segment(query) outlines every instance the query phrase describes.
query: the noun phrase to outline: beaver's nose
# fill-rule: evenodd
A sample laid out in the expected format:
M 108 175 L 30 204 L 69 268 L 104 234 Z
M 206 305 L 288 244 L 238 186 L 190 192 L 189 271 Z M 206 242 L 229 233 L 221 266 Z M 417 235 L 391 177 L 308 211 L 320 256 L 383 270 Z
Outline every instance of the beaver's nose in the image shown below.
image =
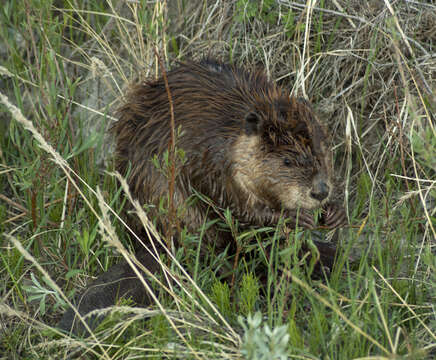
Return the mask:
M 329 193 L 329 186 L 323 181 L 322 180 L 314 182 L 313 187 L 310 193 L 310 196 L 317 200 L 321 201 L 328 197 Z

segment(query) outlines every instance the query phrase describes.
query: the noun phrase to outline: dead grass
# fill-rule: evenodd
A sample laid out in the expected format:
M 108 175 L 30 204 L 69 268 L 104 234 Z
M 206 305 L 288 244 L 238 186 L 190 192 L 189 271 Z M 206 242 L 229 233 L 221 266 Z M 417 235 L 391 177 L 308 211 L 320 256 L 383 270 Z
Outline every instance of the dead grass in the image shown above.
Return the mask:
M 148 78 L 161 72 L 157 52 L 169 68 L 177 61 L 212 56 L 250 68 L 263 66 L 271 78 L 290 89 L 292 94 L 309 98 L 330 129 L 338 175 L 353 228 L 339 239 L 362 259 L 357 270 L 345 266 L 333 273 L 328 285 L 313 283 L 299 273 L 291 272 L 293 300 L 269 306 L 268 299 L 257 304 L 269 325 L 287 324 L 291 338 L 287 356 L 295 358 L 363 358 L 367 356 L 417 358 L 433 357 L 436 350 L 435 287 L 436 137 L 436 4 L 418 1 L 309 1 L 305 4 L 289 1 L 217 1 L 109 2 L 93 6 L 77 1 L 60 8 L 47 1 L 41 7 L 31 1 L 23 8 L 11 0 L 2 12 L 4 30 L 0 32 L 2 92 L 0 152 L 0 230 L 8 235 L 1 240 L 0 345 L 4 358 L 49 358 L 57 354 L 113 359 L 132 356 L 206 358 L 240 358 L 241 332 L 235 320 L 224 318 L 205 292 L 178 263 L 178 254 L 169 252 L 174 261 L 171 269 L 162 263 L 170 280 L 167 299 L 156 299 L 155 312 L 143 312 L 137 317 L 148 318 L 153 326 L 135 328 L 134 318 L 119 313 L 108 327 L 85 342 L 54 333 L 45 324 L 56 324 L 61 301 L 51 293 L 28 293 L 32 271 L 46 290 L 54 290 L 65 302 L 94 275 L 109 267 L 116 252 L 135 264 L 134 257 L 121 244 L 127 241 L 124 233 L 120 243 L 115 233 L 124 228 L 113 218 L 124 206 L 116 180 L 98 169 L 111 168 L 110 140 L 102 135 L 128 83 L 136 78 Z M 143 212 L 140 217 L 149 231 L 155 231 Z M 282 307 L 287 315 L 276 316 Z M 42 300 L 49 310 L 41 311 Z M 17 105 L 28 121 L 11 104 Z M 103 246 L 105 239 L 111 248 Z

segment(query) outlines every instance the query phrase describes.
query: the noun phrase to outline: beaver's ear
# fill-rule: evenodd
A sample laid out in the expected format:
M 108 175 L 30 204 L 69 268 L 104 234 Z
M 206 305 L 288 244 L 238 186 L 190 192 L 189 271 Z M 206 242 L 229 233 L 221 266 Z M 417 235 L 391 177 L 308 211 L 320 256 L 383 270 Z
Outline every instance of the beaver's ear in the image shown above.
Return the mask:
M 262 120 L 258 114 L 254 112 L 249 112 L 245 117 L 244 121 L 245 131 L 247 135 L 255 135 L 260 133 L 262 125 Z

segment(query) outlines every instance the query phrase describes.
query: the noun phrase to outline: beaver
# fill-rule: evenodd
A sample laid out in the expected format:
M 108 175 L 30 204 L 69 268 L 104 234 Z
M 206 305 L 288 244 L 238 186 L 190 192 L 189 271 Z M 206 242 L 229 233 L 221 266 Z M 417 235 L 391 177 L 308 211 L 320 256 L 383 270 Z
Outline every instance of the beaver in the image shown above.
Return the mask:
M 229 209 L 241 228 L 275 226 L 281 218 L 286 219 L 288 226 L 295 227 L 296 223 L 305 228 L 314 227 L 312 209 L 324 208 L 323 225 L 330 227 L 340 226 L 345 222 L 344 212 L 330 201 L 333 197 L 334 189 L 332 155 L 329 149 L 327 132 L 306 100 L 289 96 L 288 92 L 269 80 L 262 70 L 249 72 L 237 66 L 209 59 L 196 62 L 181 63 L 164 76 L 131 85 L 124 102 L 117 112 L 118 120 L 110 129 L 116 140 L 116 168 L 122 174 L 127 175 L 127 181 L 133 196 L 146 206 L 151 219 L 156 217 L 158 228 L 165 229 L 172 226 L 171 219 L 158 213 L 162 199 L 169 199 L 169 176 L 151 160 L 155 157 L 162 158 L 172 138 L 171 118 L 177 131 L 176 144 L 184 153 L 183 160 L 173 166 L 177 167 L 172 199 L 174 207 L 183 211 L 178 212 L 179 227 L 195 232 L 209 221 L 218 218 L 218 214 L 210 209 L 211 202 L 221 209 Z M 140 304 L 145 296 L 143 288 L 127 264 L 118 264 L 94 284 L 80 299 L 79 312 L 84 314 L 93 309 L 114 304 L 116 295 L 128 295 Z M 210 226 L 205 233 L 206 242 L 214 244 L 217 251 L 225 248 L 232 240 L 222 227 Z M 71 330 L 74 314 L 70 309 L 61 320 L 61 328 Z M 155 271 L 158 266 L 148 254 L 140 253 L 140 260 Z M 208 201 L 192 201 L 194 194 L 202 194 Z M 128 278 L 129 281 L 115 285 L 120 278 Z M 100 286 L 111 280 L 111 288 Z

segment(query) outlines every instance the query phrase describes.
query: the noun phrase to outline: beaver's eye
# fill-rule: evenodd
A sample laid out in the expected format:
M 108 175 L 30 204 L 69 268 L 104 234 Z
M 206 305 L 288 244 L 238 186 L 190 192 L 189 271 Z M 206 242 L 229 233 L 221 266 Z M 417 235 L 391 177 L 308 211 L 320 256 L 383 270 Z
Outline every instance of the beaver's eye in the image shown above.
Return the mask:
M 284 165 L 289 166 L 291 166 L 291 160 L 288 158 L 284 158 Z

